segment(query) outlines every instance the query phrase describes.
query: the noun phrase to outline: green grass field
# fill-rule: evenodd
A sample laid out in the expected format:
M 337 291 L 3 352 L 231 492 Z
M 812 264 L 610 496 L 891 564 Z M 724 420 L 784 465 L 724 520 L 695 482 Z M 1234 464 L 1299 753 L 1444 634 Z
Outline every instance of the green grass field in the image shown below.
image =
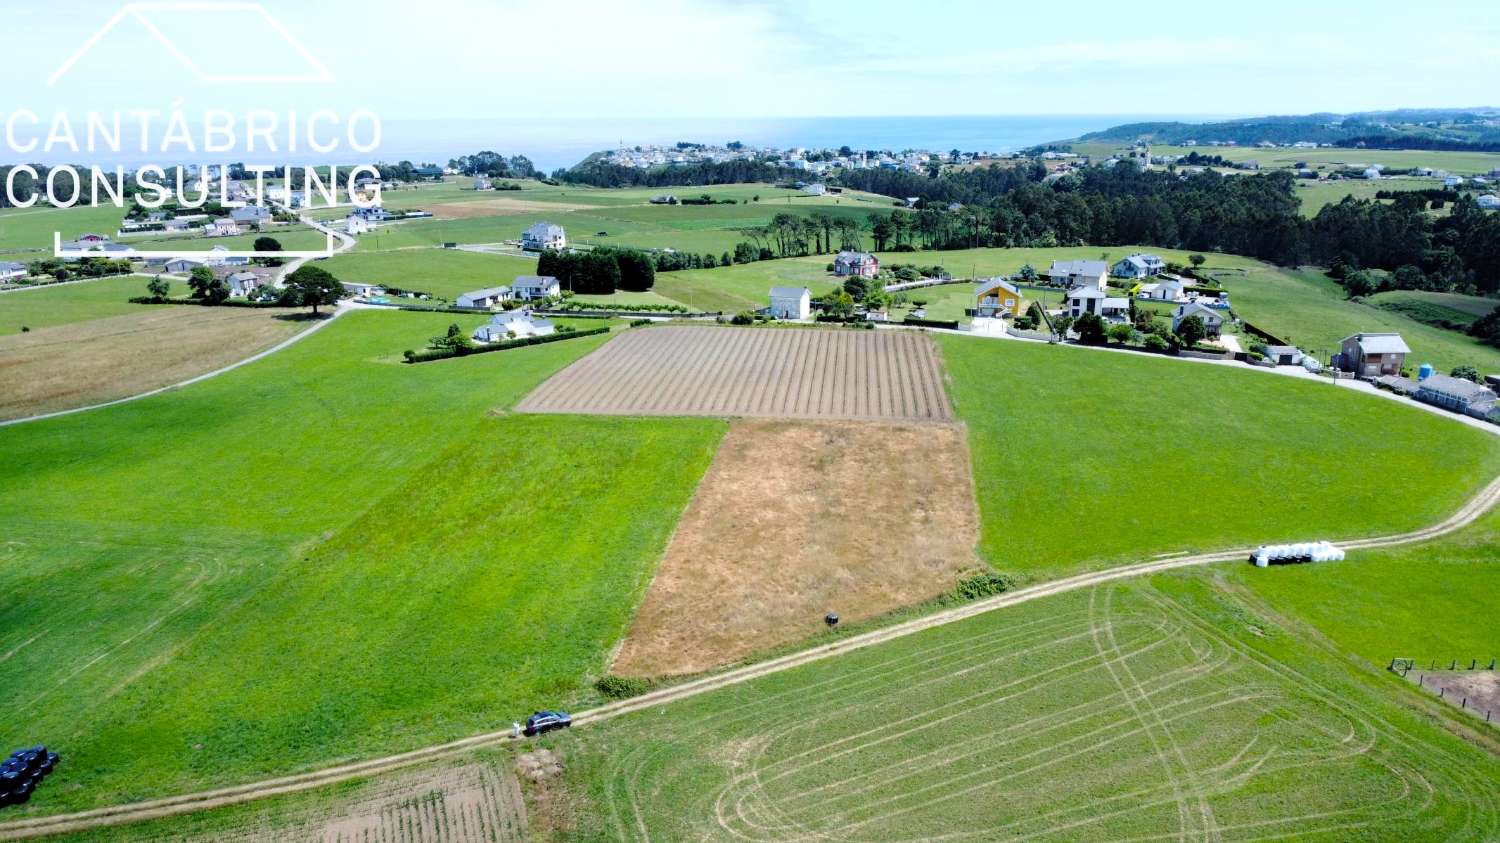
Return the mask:
M 1388 683 L 1303 645 L 1297 636 L 1196 575 L 1186 574 L 1054 597 L 992 613 L 625 718 L 545 742 L 568 758 L 567 777 L 576 805 L 558 824 L 562 840 L 860 840 L 1212 838 L 1385 839 L 1401 836 L 1483 841 L 1500 832 L 1499 760 L 1391 703 Z
M 1431 659 L 1486 659 L 1500 656 L 1500 627 L 1494 623 L 1495 596 L 1500 590 L 1500 512 L 1492 512 L 1466 530 L 1438 541 L 1405 547 L 1351 553 L 1344 564 L 1287 566 L 1268 570 L 1238 568 L 1231 579 L 1283 615 L 1303 620 L 1343 651 L 1357 655 L 1375 667 L 1386 667 L 1394 656 Z
M 114 277 L 0 293 L 0 335 L 20 333 L 23 326 L 36 329 L 140 312 L 144 306 L 129 303 L 128 298 L 146 295 L 146 278 L 139 276 Z
M 317 264 L 344 281 L 389 285 L 403 289 L 427 292 L 434 296 L 452 301 L 465 292 L 494 286 L 509 286 L 518 275 L 535 274 L 537 263 L 535 259 L 437 248 L 421 248 L 379 252 L 359 250 L 322 261 Z
M 588 338 L 420 366 L 399 364 L 400 352 L 442 332 L 451 314 L 354 313 L 281 354 L 190 388 L 119 407 L 0 430 L 0 487 L 8 502 L 0 518 L 0 591 L 11 596 L 0 607 L 6 657 L 0 664 L 0 740 L 18 745 L 44 738 L 70 759 L 25 810 L 56 811 L 177 792 L 410 748 L 496 727 L 537 707 L 567 702 L 601 670 L 724 428 L 717 420 L 642 420 L 488 415 L 604 340 Z
M 1321 181 L 1299 180 L 1294 191 L 1301 201 L 1301 212 L 1303 216 L 1312 218 L 1326 205 L 1340 203 L 1345 197 L 1352 196 L 1357 199 L 1375 199 L 1377 194 L 1383 191 L 1402 191 L 1440 189 L 1443 183 L 1438 179 L 1400 177 L 1375 181 L 1344 179 L 1333 181 Z
M 1500 439 L 1427 413 L 1323 383 L 1137 355 L 940 336 L 956 410 L 969 428 L 981 522 L 980 551 L 997 569 L 1045 576 L 1169 553 L 1395 533 L 1438 522 L 1500 471 Z M 1363 430 L 1381 430 L 1379 438 L 1358 434 Z

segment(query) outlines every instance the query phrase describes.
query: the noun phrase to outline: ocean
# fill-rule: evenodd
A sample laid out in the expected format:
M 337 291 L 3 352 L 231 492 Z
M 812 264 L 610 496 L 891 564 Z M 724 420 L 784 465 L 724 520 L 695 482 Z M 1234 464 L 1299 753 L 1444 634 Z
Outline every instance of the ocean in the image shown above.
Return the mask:
M 1160 120 L 1199 122 L 1217 117 L 1174 115 L 1019 115 L 1009 116 L 891 117 L 853 117 L 723 120 L 599 120 L 531 121 L 523 120 L 417 121 L 387 120 L 379 155 L 387 161 L 442 164 L 459 155 L 488 150 L 507 155 L 524 154 L 545 172 L 574 165 L 592 152 L 636 145 L 668 145 L 678 142 L 717 144 L 740 141 L 750 146 L 832 148 L 847 145 L 856 149 L 912 149 L 1009 152 L 1126 123 Z

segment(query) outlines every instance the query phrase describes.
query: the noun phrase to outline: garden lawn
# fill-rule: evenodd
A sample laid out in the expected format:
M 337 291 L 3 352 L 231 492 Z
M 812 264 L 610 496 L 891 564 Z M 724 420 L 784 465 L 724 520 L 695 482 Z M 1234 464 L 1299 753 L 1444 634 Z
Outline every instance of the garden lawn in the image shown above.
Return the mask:
M 24 811 L 76 809 L 242 781 L 420 746 L 503 725 L 539 706 L 565 705 L 601 671 L 724 429 L 720 421 L 603 419 L 493 415 L 606 338 L 591 337 L 417 366 L 398 363 L 400 351 L 441 333 L 453 316 L 392 311 L 352 313 L 284 352 L 189 388 L 125 405 L 0 430 L 0 492 L 9 502 L 0 518 L 0 649 L 0 744 L 46 741 L 68 759 Z
M 1143 560 L 1159 554 L 1226 549 L 1282 541 L 1331 540 L 1402 532 L 1440 521 L 1500 471 L 1500 438 L 1395 402 L 1314 382 L 1255 371 L 1118 352 L 940 336 L 956 411 L 969 427 L 981 521 L 981 553 L 998 569 L 1043 577 Z
M 26 288 L 0 293 L 0 335 L 21 333 L 22 327 L 34 329 L 88 321 L 121 315 L 141 313 L 146 306 L 129 303 L 129 298 L 147 295 L 145 277 L 131 275 L 88 280 L 75 283 Z

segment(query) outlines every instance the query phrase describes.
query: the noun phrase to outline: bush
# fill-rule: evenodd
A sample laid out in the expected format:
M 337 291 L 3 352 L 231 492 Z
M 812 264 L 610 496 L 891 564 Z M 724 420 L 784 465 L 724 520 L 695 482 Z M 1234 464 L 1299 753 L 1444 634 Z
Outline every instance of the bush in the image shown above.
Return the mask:
M 639 318 L 633 320 L 629 323 L 631 327 L 637 327 L 652 324 L 653 320 L 645 318 Z
M 734 315 L 731 320 L 731 324 L 738 325 L 750 325 L 755 323 L 755 314 L 750 311 L 742 311 Z
M 1001 594 L 1015 587 L 1017 583 L 1016 578 L 1010 575 L 993 572 L 985 572 L 968 577 L 958 583 L 950 594 L 953 598 L 960 601 L 972 601 Z
M 1144 341 L 1144 348 L 1151 352 L 1162 353 L 1167 351 L 1169 347 L 1168 342 L 1160 336 L 1156 334 L 1148 334 Z
M 605 697 L 611 699 L 624 699 L 641 695 L 650 690 L 650 683 L 646 680 L 641 678 L 607 675 L 596 681 L 595 688 Z

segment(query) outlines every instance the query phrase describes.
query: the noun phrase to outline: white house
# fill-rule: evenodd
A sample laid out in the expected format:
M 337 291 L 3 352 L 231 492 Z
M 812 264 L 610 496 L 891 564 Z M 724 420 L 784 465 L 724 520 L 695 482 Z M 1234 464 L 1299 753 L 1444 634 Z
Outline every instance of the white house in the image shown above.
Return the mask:
M 809 318 L 811 309 L 811 293 L 807 287 L 793 287 L 775 286 L 770 289 L 770 315 L 778 319 L 791 320 L 804 320 Z
M 492 189 L 492 184 L 489 178 L 482 175 L 476 175 L 473 180 L 473 188 L 477 191 L 487 191 Z
M 487 343 L 502 342 L 507 340 L 549 335 L 555 333 L 555 326 L 546 319 L 534 317 L 524 309 L 495 314 L 488 323 L 478 328 L 473 335 L 474 340 Z
M 522 275 L 517 276 L 511 288 L 515 298 L 520 300 L 527 301 L 559 296 L 561 295 L 561 286 L 557 278 L 549 276 Z
M 8 283 L 15 280 L 28 276 L 28 268 L 26 264 L 17 262 L 4 261 L 0 263 L 0 283 Z
M 385 291 L 381 285 L 359 282 L 341 282 L 346 291 L 353 296 L 358 297 L 371 297 L 384 295 Z
M 566 248 L 566 241 L 565 230 L 560 226 L 547 222 L 538 222 L 526 229 L 522 236 L 522 245 L 523 249 L 535 251 L 560 250 Z
M 345 224 L 346 233 L 350 235 L 357 235 L 369 233 L 373 229 L 373 225 L 369 220 L 362 216 L 356 214 L 352 214 L 347 217 Z
M 1484 210 L 1500 210 L 1500 196 L 1486 194 L 1478 197 L 1477 201 L 1480 208 Z
M 1068 291 L 1066 301 L 1066 313 L 1075 320 L 1086 314 L 1096 315 L 1108 321 L 1122 321 L 1128 318 L 1129 302 L 1127 298 L 1111 298 L 1101 289 L 1088 285 L 1083 285 Z
M 499 286 L 467 292 L 459 296 L 456 301 L 457 307 L 491 309 L 511 300 L 514 298 L 512 288 L 508 286 Z
M 807 195 L 812 196 L 824 196 L 827 192 L 826 184 L 818 183 L 814 183 L 802 187 L 802 192 Z
M 255 273 L 242 271 L 230 274 L 225 279 L 229 287 L 231 296 L 240 297 L 245 297 L 262 285 L 262 278 Z
M 1088 260 L 1058 261 L 1054 260 L 1046 274 L 1053 284 L 1071 289 L 1082 286 L 1091 286 L 1102 292 L 1106 287 L 1109 266 L 1103 261 Z
M 205 236 L 212 237 L 233 236 L 241 233 L 240 229 L 237 223 L 231 219 L 217 219 L 206 224 L 203 229 Z
M 1376 167 L 1370 167 L 1365 169 L 1363 175 L 1366 180 L 1379 180 L 1382 176 L 1382 170 Z
M 1191 302 L 1178 305 L 1174 310 L 1172 320 L 1172 330 L 1177 332 L 1183 320 L 1193 316 L 1199 317 L 1205 328 L 1207 337 L 1218 337 L 1222 330 L 1224 319 L 1220 313 L 1197 302 Z
M 1112 274 L 1117 277 L 1129 279 L 1141 279 L 1155 276 L 1165 271 L 1165 264 L 1159 256 L 1151 254 L 1136 254 L 1123 259 L 1115 264 L 1112 269 Z
M 1169 277 L 1148 286 L 1152 289 L 1147 290 L 1143 287 L 1141 297 L 1153 300 L 1173 302 L 1177 301 L 1184 296 L 1186 285 L 1181 278 Z

